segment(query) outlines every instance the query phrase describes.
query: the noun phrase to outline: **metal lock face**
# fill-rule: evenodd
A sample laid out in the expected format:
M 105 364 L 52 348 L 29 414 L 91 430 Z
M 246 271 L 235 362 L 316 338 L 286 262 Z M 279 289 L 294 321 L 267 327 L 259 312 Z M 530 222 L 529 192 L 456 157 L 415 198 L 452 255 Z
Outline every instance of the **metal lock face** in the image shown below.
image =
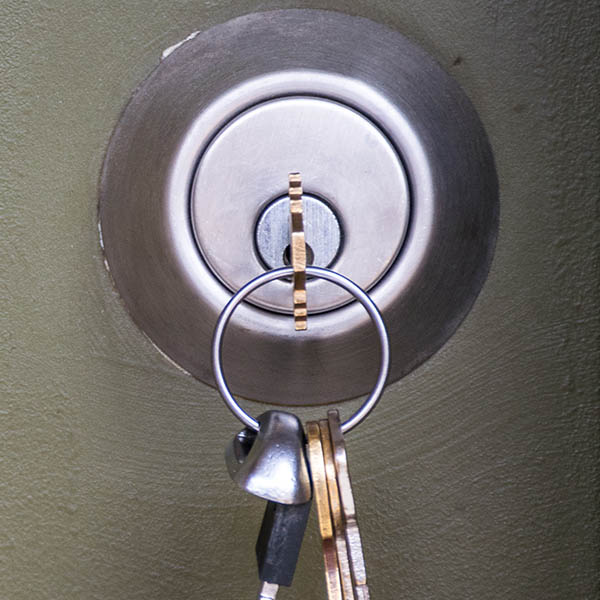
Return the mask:
M 342 232 L 340 222 L 332 208 L 319 198 L 303 193 L 303 221 L 307 251 L 307 264 L 327 268 L 332 266 L 339 254 L 342 246 Z M 287 266 L 291 263 L 290 250 L 290 202 L 289 197 L 285 196 L 274 201 L 266 207 L 256 223 L 255 234 L 256 249 L 261 260 L 268 269 L 272 269 Z M 286 303 L 284 310 L 290 309 Z
M 210 344 L 217 317 L 232 294 L 262 271 L 284 265 L 289 242 L 287 174 L 298 170 L 303 178 L 306 235 L 309 263 L 338 271 L 369 292 L 384 316 L 392 345 L 391 379 L 400 378 L 433 354 L 453 333 L 471 307 L 485 279 L 494 250 L 498 219 L 498 188 L 492 153 L 477 114 L 457 84 L 424 52 L 397 33 L 368 20 L 325 11 L 285 10 L 244 16 L 196 35 L 170 52 L 137 91 L 121 117 L 108 149 L 101 180 L 100 213 L 102 240 L 111 274 L 134 320 L 171 359 L 201 380 L 212 383 Z M 369 390 L 378 368 L 377 339 L 362 308 L 343 290 L 321 280 L 307 281 L 309 330 L 298 334 L 293 328 L 291 283 L 281 279 L 254 292 L 230 324 L 223 354 L 230 387 L 245 397 L 281 404 L 321 404 L 361 395 Z
M 201 157 L 192 186 L 191 213 L 195 237 L 204 258 L 214 273 L 231 291 L 235 291 L 264 270 L 265 261 L 270 267 L 283 266 L 285 248 L 289 243 L 288 206 L 276 200 L 287 185 L 287 172 L 302 172 L 307 207 L 306 222 L 308 245 L 317 249 L 315 266 L 331 267 L 347 276 L 367 291 L 383 276 L 398 254 L 405 236 L 409 215 L 408 185 L 400 157 L 382 131 L 358 112 L 337 102 L 315 97 L 293 97 L 272 100 L 250 108 L 225 126 L 212 141 Z M 289 282 L 278 281 L 252 294 L 251 303 L 282 313 L 291 313 Z M 339 307 L 349 301 L 349 295 L 323 281 L 312 281 L 309 287 L 311 312 L 321 312 Z M 276 261 L 280 239 L 288 239 Z M 285 210 L 286 218 L 280 220 L 276 211 Z

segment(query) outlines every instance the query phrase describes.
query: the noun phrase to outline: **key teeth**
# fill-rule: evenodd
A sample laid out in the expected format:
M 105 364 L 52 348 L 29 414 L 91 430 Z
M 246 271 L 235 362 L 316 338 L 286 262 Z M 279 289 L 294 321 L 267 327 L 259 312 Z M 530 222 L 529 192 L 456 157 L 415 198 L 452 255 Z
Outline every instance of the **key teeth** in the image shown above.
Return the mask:
M 302 196 L 303 192 L 302 185 L 302 178 L 299 172 L 289 173 L 288 193 L 290 200 L 291 263 L 294 271 L 293 280 L 293 307 L 295 326 L 296 331 L 307 330 L 306 270 L 307 255 L 304 227 Z

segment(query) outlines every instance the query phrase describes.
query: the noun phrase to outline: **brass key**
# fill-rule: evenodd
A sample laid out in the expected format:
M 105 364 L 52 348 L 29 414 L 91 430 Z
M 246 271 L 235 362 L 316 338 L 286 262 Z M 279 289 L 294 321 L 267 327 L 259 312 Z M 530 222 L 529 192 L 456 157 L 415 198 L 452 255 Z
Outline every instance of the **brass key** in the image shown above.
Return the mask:
M 316 420 L 306 423 L 306 431 L 308 442 L 308 455 L 313 483 L 314 498 L 317 508 L 317 512 L 322 542 L 325 571 L 326 587 L 329 600 L 343 600 L 341 585 L 341 580 L 338 562 L 332 518 L 330 508 L 324 457 L 319 424 Z
M 291 243 L 290 248 L 291 264 L 294 270 L 293 279 L 293 306 L 295 325 L 295 330 L 307 330 L 307 304 L 306 281 L 306 270 L 307 258 L 304 229 L 302 196 L 303 192 L 301 173 L 290 173 L 288 194 L 290 199 L 291 223 Z
M 348 550 L 356 600 L 369 600 L 370 596 L 367 582 L 366 569 L 360 533 L 357 520 L 356 511 L 348 465 L 346 450 L 338 411 L 334 409 L 328 412 L 328 420 L 337 478 L 337 482 L 344 524 L 344 532 Z
M 344 600 L 355 600 L 354 587 L 350 565 L 348 548 L 345 533 L 344 520 L 341 505 L 336 470 L 328 420 L 319 421 L 329 497 L 329 501 L 333 524 L 335 542 L 343 596 Z

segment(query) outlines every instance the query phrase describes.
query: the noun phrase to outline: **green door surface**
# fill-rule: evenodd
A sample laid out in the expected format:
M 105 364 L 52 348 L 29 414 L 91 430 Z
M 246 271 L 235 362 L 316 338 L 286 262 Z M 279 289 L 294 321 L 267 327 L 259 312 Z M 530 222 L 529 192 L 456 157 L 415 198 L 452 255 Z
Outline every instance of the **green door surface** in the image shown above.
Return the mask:
M 373 599 L 557 599 L 596 599 L 599 593 L 599 343 L 598 288 L 599 99 L 598 3 L 593 1 L 389 0 L 130 2 L 4 0 L 0 9 L 2 28 L 1 143 L 3 226 L 3 386 L 1 407 L 0 598 L 9 600 L 230 599 L 255 597 L 257 586 L 253 548 L 264 502 L 239 492 L 225 472 L 223 446 L 240 427 L 211 388 L 196 381 L 165 359 L 130 320 L 104 267 L 97 227 L 97 180 L 111 131 L 136 85 L 154 68 L 162 51 L 190 34 L 247 12 L 292 7 L 326 8 L 367 17 L 396 29 L 427 50 L 461 84 L 481 116 L 493 146 L 500 181 L 501 216 L 499 240 L 490 275 L 471 313 L 444 348 L 408 377 L 389 386 L 377 411 L 347 440 Z M 281 599 L 325 599 L 319 539 L 313 514 L 293 589 L 280 592 Z M 303 409 L 302 418 L 323 416 L 323 409 Z

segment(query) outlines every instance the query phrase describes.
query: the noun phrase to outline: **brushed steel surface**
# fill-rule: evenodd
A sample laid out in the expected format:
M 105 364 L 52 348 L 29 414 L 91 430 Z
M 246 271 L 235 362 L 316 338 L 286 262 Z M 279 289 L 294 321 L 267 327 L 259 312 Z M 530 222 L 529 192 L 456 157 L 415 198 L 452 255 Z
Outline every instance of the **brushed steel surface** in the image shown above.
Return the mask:
M 305 238 L 308 247 L 307 260 L 310 265 L 327 268 L 331 267 L 337 256 L 342 242 L 342 234 L 339 222 L 333 210 L 322 200 L 304 193 L 302 197 L 303 207 Z M 285 261 L 286 251 L 290 245 L 290 220 L 289 197 L 285 196 L 274 201 L 266 207 L 257 222 L 255 232 L 255 244 L 260 258 L 268 269 L 279 268 L 290 264 L 290 256 Z
M 305 437 L 302 425 L 297 416 L 281 411 L 267 411 L 258 418 L 260 427 L 257 433 L 247 427 L 238 433 L 226 447 L 225 456 L 228 472 L 235 483 L 245 491 L 263 499 L 284 504 L 302 504 L 312 499 L 312 486 L 305 451 Z
M 410 185 L 410 220 L 400 254 L 370 293 L 384 315 L 392 343 L 391 381 L 400 378 L 428 358 L 450 337 L 470 309 L 487 275 L 495 244 L 498 216 L 498 187 L 492 154 L 480 120 L 462 90 L 429 56 L 398 33 L 374 22 L 336 13 L 307 10 L 286 10 L 244 16 L 203 32 L 169 54 L 138 89 L 125 110 L 111 140 L 101 177 L 100 215 L 103 244 L 111 274 L 134 320 L 171 359 L 203 381 L 213 383 L 209 343 L 217 317 L 231 295 L 201 257 L 190 222 L 189 195 L 195 168 L 216 131 L 254 105 L 289 96 L 321 97 L 352 108 L 382 129 L 400 157 Z M 284 404 L 323 404 L 366 393 L 377 367 L 376 339 L 361 307 L 354 304 L 311 316 L 311 328 L 299 339 L 285 316 L 245 304 L 232 322 L 224 348 L 231 388 L 246 397 Z M 238 235 L 226 220 L 213 225 L 226 237 Z M 384 218 L 370 235 L 374 240 L 387 223 Z M 367 197 L 361 212 L 367 215 L 369 208 Z
M 250 108 L 219 131 L 202 155 L 194 179 L 191 202 L 192 223 L 197 243 L 208 265 L 230 291 L 235 291 L 264 270 L 254 243 L 256 222 L 265 204 L 287 192 L 287 174 L 293 170 L 302 173 L 304 192 L 327 200 L 343 222 L 345 243 L 336 263 L 337 270 L 368 290 L 383 276 L 398 254 L 406 233 L 409 217 L 409 203 L 407 179 L 398 154 L 384 133 L 368 119 L 348 106 L 322 98 L 310 97 L 278 98 Z M 350 300 L 345 292 L 316 279 L 309 284 L 310 312 L 321 312 L 344 304 Z M 289 314 L 290 283 L 280 281 L 255 293 L 252 303 Z M 350 93 L 354 83 L 347 81 L 346 86 Z

